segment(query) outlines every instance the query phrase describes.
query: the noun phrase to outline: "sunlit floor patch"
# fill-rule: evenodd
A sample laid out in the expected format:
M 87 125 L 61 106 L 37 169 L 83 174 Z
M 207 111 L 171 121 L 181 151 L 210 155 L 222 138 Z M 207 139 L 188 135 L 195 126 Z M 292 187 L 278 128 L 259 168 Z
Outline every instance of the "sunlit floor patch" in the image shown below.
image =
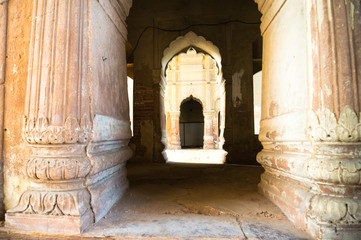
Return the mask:
M 182 149 L 178 150 L 164 150 L 163 154 L 168 163 L 177 163 L 210 164 L 222 164 L 225 162 L 227 153 L 226 151 L 219 149 Z
M 310 239 L 308 235 L 302 231 L 295 228 L 277 206 L 258 193 L 257 188 L 263 168 L 258 166 L 219 165 L 175 164 L 146 164 L 130 163 L 127 165 L 129 184 L 129 189 L 122 199 L 112 207 L 105 217 L 81 234 L 69 236 L 17 235 L 13 233 L 8 233 L 9 229 L 0 227 L 0 239 L 9 239 L 13 240 L 26 239 L 32 240 L 65 239 L 79 240 L 90 239 L 140 239 L 163 240 L 208 239 L 217 240 L 240 239 L 295 240 Z

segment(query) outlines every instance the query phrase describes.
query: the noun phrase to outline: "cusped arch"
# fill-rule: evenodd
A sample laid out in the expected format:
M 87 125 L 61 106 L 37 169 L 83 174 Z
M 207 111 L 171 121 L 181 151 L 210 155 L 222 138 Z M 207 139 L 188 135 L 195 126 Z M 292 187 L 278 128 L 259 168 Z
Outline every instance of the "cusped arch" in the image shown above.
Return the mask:
M 204 107 L 203 103 L 201 99 L 192 95 L 190 95 L 190 96 L 183 99 L 180 103 L 178 107 L 180 111 L 180 109 L 182 104 L 192 99 L 197 102 L 201 105 L 202 109 L 204 109 Z
M 183 50 L 189 47 L 196 47 L 203 50 L 213 58 L 215 59 L 219 72 L 222 72 L 221 59 L 221 55 L 219 50 L 217 46 L 210 41 L 206 40 L 204 37 L 196 35 L 193 31 L 186 33 L 186 35 L 178 37 L 178 38 L 170 43 L 169 47 L 164 50 L 163 55 L 162 62 L 161 60 L 162 66 L 162 77 L 165 77 L 165 74 L 168 62 L 176 55 Z

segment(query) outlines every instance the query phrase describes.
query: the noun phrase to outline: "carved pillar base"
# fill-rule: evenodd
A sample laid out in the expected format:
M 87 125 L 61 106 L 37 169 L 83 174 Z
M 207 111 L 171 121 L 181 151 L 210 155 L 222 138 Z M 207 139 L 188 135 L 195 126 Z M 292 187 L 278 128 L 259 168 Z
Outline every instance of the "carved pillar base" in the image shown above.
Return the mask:
M 344 142 L 321 142 L 313 144 L 316 151 L 313 157 L 309 160 L 308 169 L 309 177 L 315 181 L 314 195 L 310 201 L 309 208 L 307 213 L 308 227 L 313 236 L 318 238 L 337 239 L 358 239 L 361 235 L 361 162 L 360 154 L 361 148 L 360 143 Z M 340 126 L 337 130 L 341 130 Z M 347 136 L 343 134 L 339 136 Z
M 76 234 L 80 233 L 90 225 L 93 221 L 93 215 L 90 204 L 91 199 L 88 189 L 85 187 L 84 182 L 91 168 L 91 165 L 86 155 L 85 145 L 32 145 L 33 153 L 28 161 L 26 171 L 28 176 L 31 180 L 30 189 L 23 193 L 20 198 L 18 205 L 14 208 L 7 211 L 6 216 L 6 226 L 10 227 L 34 232 L 63 234 L 68 233 Z
M 300 142 L 295 142 L 294 144 L 288 143 L 264 143 L 264 149 L 257 156 L 257 161 L 265 168 L 265 172 L 261 176 L 261 181 L 259 185 L 259 192 L 263 194 L 279 207 L 292 222 L 299 227 L 305 230 L 306 228 L 306 213 L 308 209 L 308 205 L 309 201 L 313 195 L 310 190 L 313 186 L 312 182 L 307 179 L 307 160 L 311 155 L 295 151 L 301 146 L 307 151 L 310 150 L 310 146 Z
M 318 239 L 360 239 L 361 233 L 361 202 L 360 197 L 342 196 L 340 195 L 335 197 L 321 194 L 317 194 L 312 197 L 307 215 L 307 226 L 311 235 Z M 361 189 L 357 189 L 359 193 Z
M 6 226 L 10 228 L 15 228 L 24 231 L 55 234 L 78 234 L 85 230 L 89 226 L 93 223 L 93 215 L 89 207 L 90 198 L 88 193 L 85 189 L 80 191 L 54 192 L 27 191 L 22 196 L 21 202 L 29 205 L 25 210 L 18 208 L 10 210 L 6 213 Z M 71 208 L 71 205 L 77 205 L 79 209 L 72 210 L 66 208 Z M 53 210 L 49 210 L 54 206 L 55 206 Z
M 309 190 L 309 188 L 300 182 L 276 172 L 270 171 L 270 169 L 266 168 L 266 172 L 261 175 L 261 181 L 258 186 L 259 192 L 265 196 L 281 209 L 286 216 L 299 228 L 305 230 L 307 225 L 306 220 L 306 213 L 308 208 L 307 203 L 311 199 L 313 195 Z
M 113 205 L 121 198 L 128 187 L 128 182 L 126 174 L 126 161 L 133 155 L 132 151 L 128 146 L 129 140 L 116 140 L 118 141 L 113 141 L 93 143 L 88 147 L 88 154 L 93 163 L 93 167 L 91 172 L 87 178 L 85 183 L 91 195 L 91 203 L 94 214 L 95 222 L 99 221 L 103 217 L 104 217 Z
M 361 168 L 360 147 L 360 143 L 335 143 L 314 143 L 313 147 L 316 151 L 315 153 L 307 152 L 310 150 L 308 144 L 303 144 L 305 152 L 290 152 L 286 153 L 283 151 L 292 149 L 292 146 L 282 146 L 281 144 L 274 148 L 264 150 L 258 154 L 257 159 L 267 171 L 262 175 L 259 187 L 259 191 L 281 208 L 281 209 L 294 224 L 311 234 L 315 239 L 358 239 L 361 234 Z

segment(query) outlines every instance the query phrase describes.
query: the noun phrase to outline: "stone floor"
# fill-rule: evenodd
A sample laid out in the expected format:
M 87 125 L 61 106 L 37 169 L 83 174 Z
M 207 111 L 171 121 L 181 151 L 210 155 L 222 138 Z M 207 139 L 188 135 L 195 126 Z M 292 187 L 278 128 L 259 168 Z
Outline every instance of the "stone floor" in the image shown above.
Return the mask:
M 257 184 L 264 169 L 254 166 L 218 165 L 155 164 L 128 164 L 128 177 L 130 181 L 130 188 L 121 201 L 116 204 L 106 216 L 83 234 L 75 236 L 22 235 L 18 233 L 11 232 L 5 228 L 0 228 L 0 239 L 129 239 L 268 239 L 311 239 L 306 233 L 295 228 L 279 209 L 257 192 Z

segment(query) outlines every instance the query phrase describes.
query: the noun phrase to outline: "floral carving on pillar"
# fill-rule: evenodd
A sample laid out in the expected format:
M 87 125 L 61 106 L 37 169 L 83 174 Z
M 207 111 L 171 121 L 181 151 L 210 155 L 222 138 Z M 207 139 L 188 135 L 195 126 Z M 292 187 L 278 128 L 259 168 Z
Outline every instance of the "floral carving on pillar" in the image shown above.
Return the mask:
M 312 210 L 309 215 L 312 219 L 316 219 L 320 222 L 327 223 L 331 222 L 334 223 L 348 224 L 352 223 L 356 224 L 361 221 L 361 206 L 360 201 L 355 200 L 351 199 L 345 199 L 341 197 L 337 198 L 327 196 L 317 195 L 312 198 L 310 203 Z
M 334 142 L 340 141 L 341 142 L 356 142 L 361 140 L 361 118 L 360 121 L 356 113 L 350 106 L 346 106 L 341 113 L 339 118 L 337 121 L 335 114 L 330 109 L 326 108 L 322 111 L 318 111 L 317 115 L 314 111 L 309 111 L 308 124 L 308 134 L 313 141 Z
M 25 127 L 24 132 L 26 141 L 31 144 L 58 144 L 87 143 L 90 138 L 91 134 L 91 125 L 88 115 L 84 114 L 79 123 L 77 119 L 72 117 L 68 117 L 65 122 L 64 126 L 49 126 L 49 122 L 48 118 L 44 117 L 39 117 L 36 121 L 35 119 L 29 120 L 25 117 L 25 121 L 24 125 Z
M 32 158 L 28 161 L 27 168 L 27 173 L 30 178 L 47 181 L 56 180 L 68 180 L 82 178 L 86 177 L 90 170 L 91 166 L 88 160 L 83 158 L 54 158 L 53 159 L 49 158 Z
M 26 191 L 21 197 L 19 204 L 14 208 L 7 212 L 17 213 L 34 214 L 45 215 L 66 216 L 64 215 L 73 216 L 78 216 L 86 210 L 81 202 L 77 202 L 80 197 L 85 200 L 87 199 L 89 202 L 89 196 L 86 191 L 82 191 L 80 194 L 75 192 L 57 192 L 35 191 Z
M 308 163 L 308 172 L 311 178 L 317 181 L 324 182 L 343 184 L 361 184 L 361 159 L 347 159 L 343 160 L 337 159 L 324 159 L 321 157 L 317 157 Z

